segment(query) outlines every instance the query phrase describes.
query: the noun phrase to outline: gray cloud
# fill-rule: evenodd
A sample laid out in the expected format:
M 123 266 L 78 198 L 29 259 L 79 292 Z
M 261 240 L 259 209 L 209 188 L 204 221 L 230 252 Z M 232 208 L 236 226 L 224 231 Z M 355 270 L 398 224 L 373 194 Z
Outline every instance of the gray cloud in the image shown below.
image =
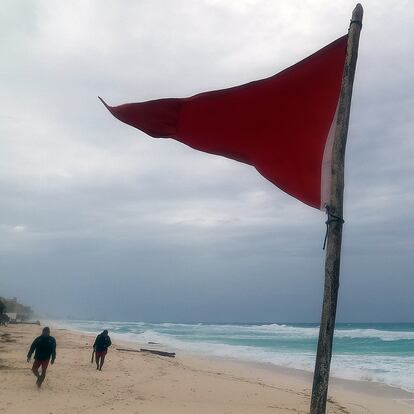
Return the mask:
M 248 166 L 194 151 L 172 140 L 155 140 L 114 120 L 96 98 L 99 94 L 113 104 L 170 96 L 188 96 L 205 90 L 223 88 L 274 74 L 346 32 L 353 2 L 316 2 L 216 1 L 163 1 L 115 1 L 5 1 L 0 19 L 1 97 L 0 126 L 1 146 L 0 157 L 0 291 L 6 295 L 18 295 L 40 312 L 58 316 L 101 317 L 116 319 L 242 321 L 318 321 L 322 291 L 324 215 L 283 194 Z M 414 9 L 410 2 L 366 2 L 347 153 L 346 221 L 344 239 L 342 283 L 338 318 L 342 320 L 412 320 L 413 206 L 413 79 L 411 45 Z

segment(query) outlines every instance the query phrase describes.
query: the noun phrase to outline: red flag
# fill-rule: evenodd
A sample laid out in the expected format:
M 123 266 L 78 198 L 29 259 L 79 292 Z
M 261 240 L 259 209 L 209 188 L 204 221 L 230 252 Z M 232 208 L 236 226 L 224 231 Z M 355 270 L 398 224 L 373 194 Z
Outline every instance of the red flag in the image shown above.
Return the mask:
M 232 88 L 203 93 L 187 98 L 170 98 L 110 107 L 102 101 L 111 113 L 118 119 L 143 131 L 153 137 L 173 138 L 198 150 L 227 157 L 253 166 L 265 177 L 284 191 L 312 207 L 323 209 L 329 193 L 331 166 L 331 158 L 337 108 L 339 100 L 346 53 L 347 36 L 343 36 L 307 58 L 272 77 Z

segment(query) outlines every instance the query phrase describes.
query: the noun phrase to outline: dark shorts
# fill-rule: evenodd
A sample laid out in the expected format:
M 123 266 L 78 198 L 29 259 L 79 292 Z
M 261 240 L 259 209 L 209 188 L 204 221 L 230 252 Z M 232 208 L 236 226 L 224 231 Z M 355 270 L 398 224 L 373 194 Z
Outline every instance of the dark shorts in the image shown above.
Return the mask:
M 107 350 L 99 352 L 95 352 L 95 354 L 96 358 L 101 357 L 105 357 L 106 353 L 107 355 Z
M 45 372 L 48 366 L 49 362 L 49 360 L 35 360 L 33 364 L 33 365 L 32 369 L 37 370 L 38 370 L 41 365 L 42 368 L 42 372 Z

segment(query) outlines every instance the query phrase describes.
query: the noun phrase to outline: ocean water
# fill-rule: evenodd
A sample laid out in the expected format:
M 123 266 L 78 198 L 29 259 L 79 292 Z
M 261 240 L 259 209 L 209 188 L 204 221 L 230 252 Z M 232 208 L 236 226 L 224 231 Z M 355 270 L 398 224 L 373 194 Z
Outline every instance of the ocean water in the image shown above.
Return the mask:
M 319 329 L 317 324 L 196 324 L 96 321 L 72 321 L 64 321 L 65 326 L 81 331 L 95 333 L 108 329 L 112 337 L 138 343 L 155 342 L 164 345 L 171 350 L 251 361 L 266 363 L 309 371 L 313 371 Z M 385 384 L 414 392 L 414 323 L 406 324 L 383 324 L 379 323 L 353 324 L 344 324 L 338 323 L 336 329 L 331 369 L 332 375 L 340 378 L 372 381 Z

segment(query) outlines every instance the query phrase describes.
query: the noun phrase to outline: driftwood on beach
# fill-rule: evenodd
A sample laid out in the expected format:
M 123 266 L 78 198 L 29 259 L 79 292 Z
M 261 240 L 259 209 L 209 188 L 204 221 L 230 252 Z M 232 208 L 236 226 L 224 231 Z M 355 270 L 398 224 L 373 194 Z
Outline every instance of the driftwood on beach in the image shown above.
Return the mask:
M 170 357 L 175 357 L 176 354 L 174 352 L 170 352 L 154 350 L 147 349 L 141 348 L 140 351 L 143 352 L 147 352 L 152 353 L 158 355 Z
M 121 348 L 117 348 L 115 349 L 119 351 L 134 352 L 146 352 L 162 356 L 171 357 L 175 357 L 176 354 L 174 352 L 170 352 L 155 350 L 148 349 L 142 348 L 140 350 L 128 349 Z

